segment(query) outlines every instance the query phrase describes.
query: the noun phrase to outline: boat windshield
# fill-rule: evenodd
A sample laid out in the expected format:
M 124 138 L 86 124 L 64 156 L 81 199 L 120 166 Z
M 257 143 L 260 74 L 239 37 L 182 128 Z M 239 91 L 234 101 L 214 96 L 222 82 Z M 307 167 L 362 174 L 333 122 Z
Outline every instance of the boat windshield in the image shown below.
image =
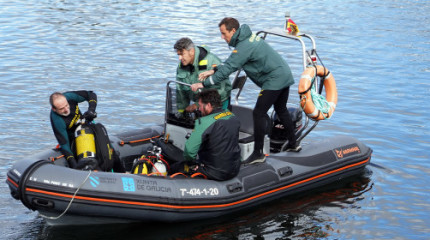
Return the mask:
M 192 92 L 189 84 L 184 83 L 177 81 L 168 81 L 166 89 L 166 110 L 165 119 L 166 123 L 167 123 L 192 129 L 194 128 L 194 121 L 196 117 L 196 113 L 192 112 L 191 113 L 184 111 L 183 107 L 193 104 L 196 100 L 197 94 Z

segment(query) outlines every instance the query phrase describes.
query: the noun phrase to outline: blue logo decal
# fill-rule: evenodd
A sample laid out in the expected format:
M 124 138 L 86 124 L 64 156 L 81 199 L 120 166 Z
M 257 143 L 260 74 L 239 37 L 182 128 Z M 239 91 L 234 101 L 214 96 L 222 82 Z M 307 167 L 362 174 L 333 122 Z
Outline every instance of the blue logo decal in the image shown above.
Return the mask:
M 135 192 L 135 185 L 134 180 L 133 178 L 123 177 L 122 178 L 124 192 L 125 191 Z
M 90 182 L 92 186 L 96 188 L 100 183 L 99 178 L 100 177 L 95 177 L 91 176 L 90 178 Z

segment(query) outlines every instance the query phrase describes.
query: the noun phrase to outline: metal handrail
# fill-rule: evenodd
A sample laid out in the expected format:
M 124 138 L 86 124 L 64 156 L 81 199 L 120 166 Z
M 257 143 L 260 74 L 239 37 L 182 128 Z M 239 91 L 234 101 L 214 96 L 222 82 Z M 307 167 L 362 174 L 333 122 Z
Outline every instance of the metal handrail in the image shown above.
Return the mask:
M 303 69 L 304 71 L 311 61 L 308 60 L 307 52 L 305 43 L 302 39 L 302 37 L 307 38 L 311 41 L 312 45 L 312 47 L 311 52 L 316 50 L 316 43 L 314 39 L 311 35 L 303 33 L 299 33 L 298 35 L 289 34 L 284 30 L 280 28 L 270 30 L 266 31 L 261 31 L 257 32 L 257 36 L 261 34 L 263 34 L 262 38 L 264 39 L 269 35 L 273 35 L 290 39 L 295 40 L 300 42 L 302 49 L 302 57 Z M 315 121 L 313 125 L 302 135 L 298 138 L 297 137 L 297 142 L 299 142 L 305 137 L 316 127 L 319 122 L 320 121 Z M 305 123 L 304 127 L 297 132 L 295 133 L 296 137 L 300 135 L 308 126 L 309 121 L 309 117 L 305 114 Z M 288 143 L 289 142 L 285 142 L 281 148 L 281 152 L 285 148 Z
M 296 36 L 297 35 L 287 34 L 284 30 L 280 29 L 271 29 L 273 30 L 265 31 L 261 31 L 257 32 L 257 36 L 261 34 L 263 34 L 262 38 L 264 39 L 268 36 L 266 35 L 273 35 L 291 39 L 295 40 L 300 42 L 302 49 L 302 55 L 303 69 L 305 69 L 307 65 L 306 58 L 306 47 L 304 42 L 299 36 L 305 36 L 305 34 L 303 34 Z

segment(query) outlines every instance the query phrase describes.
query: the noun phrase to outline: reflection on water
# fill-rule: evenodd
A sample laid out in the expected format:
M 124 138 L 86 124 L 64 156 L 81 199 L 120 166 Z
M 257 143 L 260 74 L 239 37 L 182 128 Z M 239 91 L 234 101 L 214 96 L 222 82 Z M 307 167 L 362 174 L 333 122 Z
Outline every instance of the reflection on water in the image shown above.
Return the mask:
M 230 239 L 231 236 L 245 239 L 262 237 L 266 239 L 311 238 L 361 239 L 376 238 L 422 238 L 430 232 L 428 218 L 430 206 L 427 177 L 430 173 L 429 115 L 426 107 L 430 99 L 430 35 L 428 14 L 430 7 L 429 1 L 400 0 L 388 2 L 380 0 L 323 1 L 317 4 L 310 1 L 155 1 L 148 0 L 88 1 L 47 0 L 43 1 L 22 1 L 1 0 L 0 5 L 0 143 L 0 182 L 6 182 L 6 173 L 14 162 L 40 150 L 57 145 L 48 120 L 49 109 L 48 98 L 51 92 L 83 89 L 94 90 L 98 95 L 97 121 L 104 123 L 110 135 L 163 122 L 165 83 L 173 79 L 178 61 L 172 47 L 177 39 L 188 35 L 198 45 L 206 44 L 222 59 L 226 59 L 231 51 L 220 37 L 217 25 L 224 16 L 235 16 L 243 23 L 248 23 L 253 31 L 283 26 L 285 11 L 289 10 L 301 31 L 309 33 L 316 37 L 318 53 L 335 77 L 339 94 L 339 102 L 332 119 L 322 122 L 305 138 L 304 143 L 334 135 L 354 136 L 374 149 L 370 168 L 374 173 L 351 182 L 358 185 L 344 186 L 292 199 L 283 199 L 237 215 L 230 219 L 222 219 L 211 222 L 172 224 L 144 224 L 79 228 L 48 228 L 37 214 L 11 198 L 6 184 L 0 184 L 0 217 L 1 239 L 73 239 L 77 236 L 84 238 L 157 238 L 161 232 L 167 238 L 197 239 L 202 238 Z M 287 59 L 297 81 L 302 71 L 295 43 L 287 43 L 274 37 L 266 40 Z M 259 89 L 248 80 L 241 96 L 241 105 L 253 106 Z M 290 102 L 297 102 L 297 82 L 291 89 Z

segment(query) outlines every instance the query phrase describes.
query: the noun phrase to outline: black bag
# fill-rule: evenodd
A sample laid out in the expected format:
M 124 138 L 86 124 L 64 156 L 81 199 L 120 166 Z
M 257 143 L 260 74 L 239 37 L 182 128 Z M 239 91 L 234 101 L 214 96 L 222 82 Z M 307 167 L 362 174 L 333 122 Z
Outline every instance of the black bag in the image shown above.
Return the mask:
M 98 161 L 98 165 L 101 170 L 104 171 L 111 171 L 114 166 L 114 162 L 117 160 L 118 156 L 111 143 L 109 139 L 108 134 L 104 126 L 100 123 L 96 123 L 94 124 L 90 124 L 91 127 L 94 132 L 95 138 L 96 149 L 97 151 L 96 156 Z

